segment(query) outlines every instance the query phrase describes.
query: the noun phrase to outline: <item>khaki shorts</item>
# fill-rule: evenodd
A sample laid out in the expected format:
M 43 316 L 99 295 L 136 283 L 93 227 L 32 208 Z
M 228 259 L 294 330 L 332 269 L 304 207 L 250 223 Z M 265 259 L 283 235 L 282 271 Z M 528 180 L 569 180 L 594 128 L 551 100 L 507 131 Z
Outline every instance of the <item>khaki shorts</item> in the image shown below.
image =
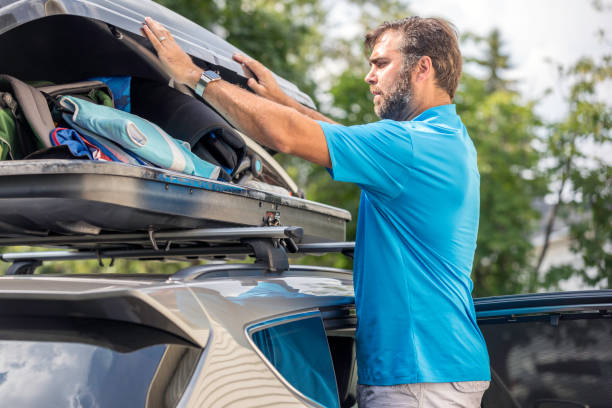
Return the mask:
M 481 401 L 484 393 L 489 386 L 489 381 L 467 381 L 463 382 L 439 383 L 420 383 L 383 386 L 358 385 L 358 408 L 396 407 L 401 408 L 448 408 L 452 407 L 467 408 L 480 408 Z

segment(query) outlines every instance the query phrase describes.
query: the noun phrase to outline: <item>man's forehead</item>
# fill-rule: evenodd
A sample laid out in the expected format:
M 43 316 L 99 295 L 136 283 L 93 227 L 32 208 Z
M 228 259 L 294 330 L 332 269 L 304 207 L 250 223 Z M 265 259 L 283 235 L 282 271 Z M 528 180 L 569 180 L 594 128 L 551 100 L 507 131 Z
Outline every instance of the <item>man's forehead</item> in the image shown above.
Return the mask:
M 379 58 L 386 57 L 391 57 L 395 54 L 400 54 L 401 38 L 401 33 L 395 30 L 387 30 L 378 38 L 372 50 L 371 55 L 369 59 L 371 61 Z

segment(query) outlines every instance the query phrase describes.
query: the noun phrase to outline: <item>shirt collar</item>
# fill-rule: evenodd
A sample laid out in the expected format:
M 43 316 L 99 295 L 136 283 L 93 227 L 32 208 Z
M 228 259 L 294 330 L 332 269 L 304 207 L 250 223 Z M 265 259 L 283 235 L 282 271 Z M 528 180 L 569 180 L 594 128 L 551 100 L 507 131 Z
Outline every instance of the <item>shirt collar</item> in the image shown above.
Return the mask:
M 435 117 L 446 116 L 456 116 L 456 104 L 448 104 L 444 105 L 435 106 L 426 110 L 411 120 L 412 121 L 426 121 L 431 119 Z

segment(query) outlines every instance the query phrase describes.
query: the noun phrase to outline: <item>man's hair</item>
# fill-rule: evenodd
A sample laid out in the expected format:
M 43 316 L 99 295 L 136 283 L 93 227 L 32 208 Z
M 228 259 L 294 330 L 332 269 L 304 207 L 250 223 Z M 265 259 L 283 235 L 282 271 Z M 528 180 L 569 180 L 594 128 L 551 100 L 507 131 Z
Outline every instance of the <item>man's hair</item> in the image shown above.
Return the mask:
M 427 56 L 431 58 L 437 85 L 448 93 L 453 100 L 460 79 L 462 68 L 462 58 L 459 48 L 456 30 L 452 24 L 441 18 L 423 18 L 414 16 L 394 21 L 385 22 L 373 30 L 366 34 L 365 41 L 366 50 L 371 52 L 379 38 L 387 31 L 393 30 L 402 34 L 401 52 L 404 60 L 404 69 L 411 71 L 422 56 Z

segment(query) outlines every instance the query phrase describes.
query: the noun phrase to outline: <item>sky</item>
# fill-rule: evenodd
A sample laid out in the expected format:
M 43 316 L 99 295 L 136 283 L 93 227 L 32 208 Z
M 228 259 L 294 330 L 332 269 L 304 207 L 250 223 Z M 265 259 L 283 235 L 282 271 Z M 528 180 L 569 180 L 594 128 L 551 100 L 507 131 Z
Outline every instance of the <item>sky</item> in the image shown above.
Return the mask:
M 549 119 L 559 119 L 563 112 L 563 105 L 560 91 L 556 86 L 556 70 L 545 60 L 548 58 L 565 65 L 573 63 L 581 56 L 600 56 L 605 53 L 612 53 L 612 2 L 607 0 L 606 11 L 598 12 L 593 8 L 589 0 L 429 0 L 409 2 L 410 8 L 417 15 L 443 17 L 453 22 L 460 33 L 469 31 L 482 35 L 489 33 L 494 27 L 499 29 L 506 44 L 505 50 L 510 56 L 514 69 L 508 72 L 508 76 L 519 81 L 520 90 L 524 96 L 531 99 L 541 97 L 545 89 L 553 87 L 553 94 L 540 100 L 539 112 Z M 602 44 L 595 35 L 600 28 L 608 32 L 608 44 Z M 612 103 L 612 86 L 608 85 L 601 91 L 605 98 Z

